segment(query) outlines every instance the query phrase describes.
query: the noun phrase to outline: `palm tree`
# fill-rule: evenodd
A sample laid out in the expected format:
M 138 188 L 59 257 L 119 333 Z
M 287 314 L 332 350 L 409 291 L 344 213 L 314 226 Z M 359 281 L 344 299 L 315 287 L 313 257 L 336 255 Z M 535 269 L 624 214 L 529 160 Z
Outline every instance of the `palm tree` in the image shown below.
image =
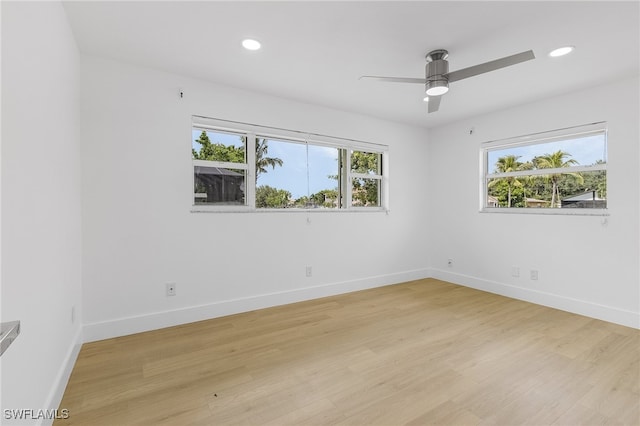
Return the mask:
M 523 163 L 517 161 L 521 156 L 507 155 L 498 159 L 495 165 L 496 167 L 496 171 L 500 173 L 506 173 L 516 171 L 522 167 Z M 508 194 L 507 207 L 510 208 L 511 204 L 512 188 L 522 186 L 521 182 L 519 181 L 518 177 L 505 177 L 503 178 L 495 179 L 488 183 L 488 187 L 492 187 L 499 182 L 507 182 Z
M 256 139 L 256 181 L 261 173 L 267 172 L 267 166 L 271 166 L 275 170 L 276 165 L 281 166 L 283 165 L 283 161 L 279 158 L 267 157 L 268 149 L 267 140 L 263 138 L 264 139 Z
M 533 159 L 537 169 L 552 168 L 565 168 L 578 163 L 575 159 L 567 159 L 565 162 L 565 158 L 571 157 L 570 153 L 560 150 L 559 150 L 551 154 L 547 154 Z M 552 174 L 545 177 L 546 179 L 552 183 L 552 189 L 551 208 L 556 207 L 556 204 L 560 204 L 560 197 L 558 183 L 564 174 Z M 581 184 L 585 181 L 580 173 L 563 173 L 572 176 L 577 179 L 580 184 Z

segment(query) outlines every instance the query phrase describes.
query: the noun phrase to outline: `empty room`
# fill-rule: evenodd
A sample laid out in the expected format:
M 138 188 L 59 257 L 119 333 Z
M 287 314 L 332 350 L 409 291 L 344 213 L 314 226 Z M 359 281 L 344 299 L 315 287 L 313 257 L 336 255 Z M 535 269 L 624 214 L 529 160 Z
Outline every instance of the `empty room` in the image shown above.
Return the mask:
M 639 425 L 640 416 L 640 1 L 358 1 L 1 1 L 1 14 L 0 423 L 4 425 Z

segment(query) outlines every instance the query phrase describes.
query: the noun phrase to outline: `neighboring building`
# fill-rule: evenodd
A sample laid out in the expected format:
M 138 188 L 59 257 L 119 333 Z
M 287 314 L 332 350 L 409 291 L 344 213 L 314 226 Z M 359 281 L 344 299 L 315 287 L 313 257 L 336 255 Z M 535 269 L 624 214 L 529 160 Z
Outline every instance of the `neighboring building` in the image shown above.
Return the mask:
M 224 168 L 195 166 L 194 171 L 194 200 L 196 204 L 204 204 L 219 203 L 242 204 L 244 201 L 244 175 Z
M 548 201 L 532 198 L 526 198 L 526 207 L 531 208 L 540 208 L 549 207 L 550 202 Z
M 596 191 L 589 191 L 582 194 L 575 195 L 561 200 L 561 208 L 606 208 L 606 199 L 599 198 L 596 194 Z
M 542 200 L 533 198 L 526 198 L 526 208 L 541 208 L 549 206 L 549 201 Z M 495 196 L 487 195 L 487 207 L 496 208 L 500 207 L 499 200 Z

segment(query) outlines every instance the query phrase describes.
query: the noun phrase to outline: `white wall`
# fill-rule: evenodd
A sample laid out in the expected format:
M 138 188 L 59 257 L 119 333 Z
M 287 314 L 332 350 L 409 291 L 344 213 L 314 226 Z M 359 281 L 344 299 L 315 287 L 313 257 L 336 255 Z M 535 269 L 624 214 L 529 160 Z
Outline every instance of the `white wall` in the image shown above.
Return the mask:
M 2 187 L 2 260 L 1 321 L 21 320 L 21 333 L 0 359 L 2 388 L 1 400 L 3 424 L 31 424 L 41 420 L 19 422 L 5 419 L 4 409 L 37 409 L 57 408 L 81 340 L 80 316 L 81 292 L 81 214 L 79 127 L 79 55 L 62 6 L 58 3 L 2 2 Z M 71 311 L 76 306 L 76 321 L 72 324 Z
M 427 196 L 419 178 L 427 161 L 427 131 L 344 112 L 258 94 L 98 58 L 82 56 L 83 253 L 85 340 L 93 340 L 273 305 L 423 277 L 428 274 L 426 226 Z M 298 212 L 240 213 L 191 213 L 192 181 L 190 115 L 194 114 L 386 144 L 390 145 L 391 213 Z M 177 297 L 165 297 L 166 282 L 177 282 Z M 305 278 L 305 265 L 313 266 L 313 277 Z M 185 98 L 177 96 L 181 87 Z
M 634 78 L 576 93 L 564 95 L 430 130 L 429 137 L 428 193 L 432 203 L 429 209 L 430 262 L 434 276 L 458 283 L 635 327 L 640 327 L 639 242 L 639 88 L 638 79 Z M 482 142 L 589 123 L 598 121 L 608 121 L 608 224 L 603 226 L 601 217 L 498 214 L 479 213 L 479 147 Z M 529 269 L 539 269 L 539 281 L 530 281 Z M 511 266 L 520 266 L 520 278 L 511 277 Z M 454 258 L 454 267 L 447 267 L 447 258 Z M 471 128 L 475 128 L 474 135 L 468 135 Z

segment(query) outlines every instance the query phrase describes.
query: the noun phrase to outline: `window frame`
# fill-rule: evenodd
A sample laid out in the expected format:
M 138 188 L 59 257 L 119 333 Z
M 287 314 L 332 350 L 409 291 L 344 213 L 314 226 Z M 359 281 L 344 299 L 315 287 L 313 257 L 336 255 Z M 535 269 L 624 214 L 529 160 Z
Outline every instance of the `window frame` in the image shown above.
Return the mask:
M 384 155 L 378 152 L 362 149 L 348 149 L 346 152 L 346 158 L 344 162 L 345 168 L 347 172 L 345 181 L 346 187 L 346 199 L 345 204 L 353 210 L 360 211 L 365 211 L 373 209 L 381 208 L 384 206 L 383 201 L 383 195 L 385 192 L 383 188 L 385 163 L 384 165 Z M 374 179 L 379 181 L 378 192 L 379 206 L 353 206 L 353 179 Z M 376 174 L 361 173 L 355 172 L 351 170 L 351 159 L 354 152 L 373 153 L 381 155 L 378 162 L 378 170 Z
M 254 212 L 258 213 L 269 212 L 389 212 L 388 196 L 389 188 L 388 168 L 389 158 L 389 147 L 385 145 L 312 133 L 225 120 L 193 115 L 190 128 L 190 154 L 193 142 L 192 133 L 194 129 L 215 132 L 233 133 L 246 137 L 246 163 L 232 163 L 194 159 L 191 155 L 191 189 L 195 187 L 195 178 L 194 167 L 202 162 L 208 163 L 212 167 L 220 167 L 223 163 L 225 168 L 232 167 L 238 169 L 246 167 L 246 188 L 244 205 L 195 204 L 194 194 L 191 195 L 191 212 Z M 307 207 L 285 208 L 256 208 L 256 183 L 255 156 L 256 142 L 259 137 L 290 143 L 338 148 L 338 194 L 339 200 L 337 208 L 317 208 Z M 379 206 L 371 207 L 351 206 L 352 188 L 352 179 L 360 176 L 369 179 L 379 179 Z M 350 164 L 351 154 L 354 150 L 380 154 L 379 175 L 370 174 L 352 173 Z
M 504 139 L 485 142 L 480 144 L 480 200 L 479 213 L 531 214 L 597 216 L 609 216 L 608 208 L 558 208 L 550 207 L 528 208 L 519 207 L 515 208 L 493 207 L 488 207 L 488 182 L 492 179 L 508 177 L 537 176 L 586 172 L 607 171 L 608 158 L 607 122 L 597 122 L 588 124 Z M 566 141 L 586 137 L 593 135 L 603 135 L 605 147 L 605 162 L 601 164 L 585 165 L 578 165 L 560 168 L 521 170 L 511 172 L 489 173 L 489 152 L 501 149 L 543 144 L 558 141 Z
M 195 166 L 214 167 L 229 169 L 242 169 L 246 171 L 245 178 L 245 196 L 244 205 L 234 204 L 197 204 L 193 200 L 192 207 L 192 211 L 245 211 L 250 207 L 248 203 L 251 198 L 255 199 L 255 185 L 251 186 L 252 178 L 252 171 L 248 164 L 255 163 L 255 134 L 253 139 L 246 134 L 235 129 L 223 127 L 214 128 L 205 124 L 196 124 L 192 120 L 190 139 L 190 149 L 192 146 L 192 131 L 195 129 L 205 131 L 214 131 L 222 133 L 236 134 L 239 136 L 246 136 L 245 151 L 245 163 L 240 163 L 204 160 L 191 158 L 191 188 L 195 188 Z M 190 199 L 195 200 L 194 193 Z

